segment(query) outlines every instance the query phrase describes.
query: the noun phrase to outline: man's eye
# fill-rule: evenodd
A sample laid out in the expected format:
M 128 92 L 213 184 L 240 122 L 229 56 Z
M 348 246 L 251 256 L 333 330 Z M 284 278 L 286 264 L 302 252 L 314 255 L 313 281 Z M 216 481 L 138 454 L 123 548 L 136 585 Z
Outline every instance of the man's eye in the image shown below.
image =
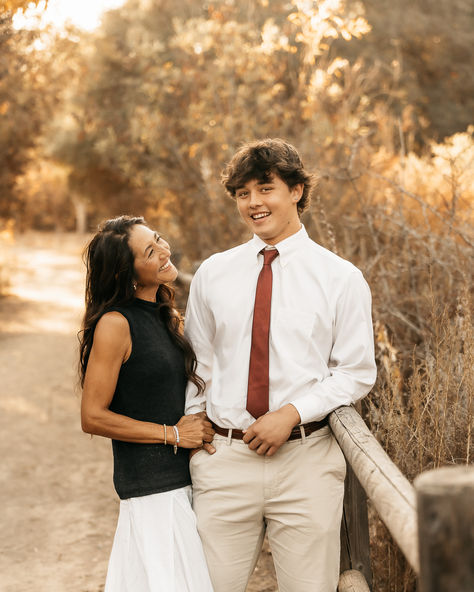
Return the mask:
M 242 198 L 247 196 L 247 193 L 245 192 L 240 192 L 242 193 L 238 193 L 237 196 L 238 198 Z

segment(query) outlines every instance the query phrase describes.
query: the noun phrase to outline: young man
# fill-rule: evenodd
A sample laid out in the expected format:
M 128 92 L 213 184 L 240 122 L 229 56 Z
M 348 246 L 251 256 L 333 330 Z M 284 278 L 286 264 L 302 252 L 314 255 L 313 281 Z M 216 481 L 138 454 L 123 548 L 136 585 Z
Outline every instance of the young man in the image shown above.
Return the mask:
M 310 240 L 298 216 L 308 206 L 311 181 L 295 148 L 282 140 L 270 139 L 247 144 L 235 154 L 223 173 L 223 184 L 236 201 L 240 215 L 254 235 L 249 242 L 209 258 L 201 265 L 192 282 L 184 329 L 194 345 L 198 361 L 198 373 L 206 383 L 205 393 L 199 397 L 191 384 L 188 389 L 186 413 L 194 413 L 206 409 L 216 431 L 213 444 L 191 456 L 191 471 L 194 489 L 194 506 L 215 592 L 244 592 L 259 554 L 266 529 L 272 551 L 280 592 L 336 592 L 339 572 L 339 541 L 345 471 L 344 457 L 327 424 L 327 415 L 341 405 L 348 405 L 366 395 L 375 381 L 375 369 L 370 291 L 359 269 Z

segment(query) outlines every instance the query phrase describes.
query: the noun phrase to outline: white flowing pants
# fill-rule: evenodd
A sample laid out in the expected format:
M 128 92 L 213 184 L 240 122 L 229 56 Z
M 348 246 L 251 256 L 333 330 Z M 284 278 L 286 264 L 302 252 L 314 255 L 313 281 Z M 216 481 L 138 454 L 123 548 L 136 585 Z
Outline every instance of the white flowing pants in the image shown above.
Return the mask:
M 104 592 L 213 592 L 201 543 L 196 526 L 196 519 L 191 506 L 191 487 L 187 486 L 176 490 L 129 499 L 121 500 L 119 517 L 110 558 L 105 588 Z

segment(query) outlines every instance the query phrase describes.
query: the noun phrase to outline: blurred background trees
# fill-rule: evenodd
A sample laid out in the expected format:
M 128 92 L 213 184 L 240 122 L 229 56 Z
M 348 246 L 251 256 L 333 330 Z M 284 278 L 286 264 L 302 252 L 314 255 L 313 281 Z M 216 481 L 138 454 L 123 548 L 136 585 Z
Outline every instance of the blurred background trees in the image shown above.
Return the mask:
M 218 174 L 241 141 L 264 136 L 283 136 L 297 145 L 308 164 L 330 182 L 320 199 L 331 196 L 332 207 L 344 204 L 344 180 L 362 152 L 367 156 L 384 148 L 384 163 L 412 154 L 423 158 L 430 152 L 430 143 L 467 129 L 473 110 L 472 42 L 472 8 L 468 0 L 371 1 L 235 0 L 198 3 L 187 0 L 128 0 L 123 6 L 106 14 L 101 27 L 91 33 L 71 28 L 61 31 L 23 31 L 11 26 L 12 13 L 22 2 L 4 2 L 1 38 L 3 70 L 0 85 L 0 124 L 2 192 L 0 208 L 3 219 L 13 218 L 18 227 L 51 228 L 51 220 L 42 222 L 36 194 L 21 177 L 29 164 L 49 176 L 49 166 L 63 169 L 56 199 L 63 204 L 55 222 L 59 228 L 87 230 L 103 217 L 131 209 L 144 213 L 196 260 L 241 239 L 243 228 L 235 219 L 233 205 L 223 197 Z M 206 219 L 206 233 L 198 229 Z
M 1 188 L 0 207 L 0 217 L 4 220 L 17 215 L 21 197 L 15 182 L 34 158 L 33 151 L 41 136 L 46 122 L 51 115 L 55 97 L 44 90 L 48 79 L 48 62 L 41 52 L 36 52 L 33 45 L 37 34 L 33 31 L 17 31 L 12 28 L 11 13 L 0 14 L 0 184 Z
M 91 231 L 101 219 L 124 213 L 142 214 L 169 239 L 184 271 L 192 271 L 206 255 L 239 243 L 248 234 L 219 183 L 220 171 L 242 141 L 268 136 L 285 138 L 297 146 L 306 164 L 320 179 L 304 222 L 313 239 L 359 265 L 372 287 L 379 376 L 374 394 L 368 399 L 367 421 L 407 477 L 441 464 L 472 461 L 472 394 L 474 390 L 472 315 L 472 248 L 474 74 L 472 69 L 474 17 L 471 0 L 218 0 L 200 3 L 189 0 L 130 0 L 104 15 L 101 27 L 89 33 L 75 28 L 23 30 L 12 26 L 13 13 L 27 2 L 0 2 L 0 225 L 22 229 Z M 374 518 L 375 590 L 383 591 L 414 590 L 414 578 Z

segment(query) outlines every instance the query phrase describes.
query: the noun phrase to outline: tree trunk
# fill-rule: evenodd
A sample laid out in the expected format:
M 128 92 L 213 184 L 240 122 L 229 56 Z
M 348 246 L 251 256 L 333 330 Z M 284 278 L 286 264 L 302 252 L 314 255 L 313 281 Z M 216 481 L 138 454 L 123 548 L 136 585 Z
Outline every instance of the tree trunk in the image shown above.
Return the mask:
M 85 234 L 87 231 L 87 204 L 85 199 L 80 195 L 76 193 L 72 193 L 72 200 L 74 207 L 75 212 L 76 232 L 78 234 Z

